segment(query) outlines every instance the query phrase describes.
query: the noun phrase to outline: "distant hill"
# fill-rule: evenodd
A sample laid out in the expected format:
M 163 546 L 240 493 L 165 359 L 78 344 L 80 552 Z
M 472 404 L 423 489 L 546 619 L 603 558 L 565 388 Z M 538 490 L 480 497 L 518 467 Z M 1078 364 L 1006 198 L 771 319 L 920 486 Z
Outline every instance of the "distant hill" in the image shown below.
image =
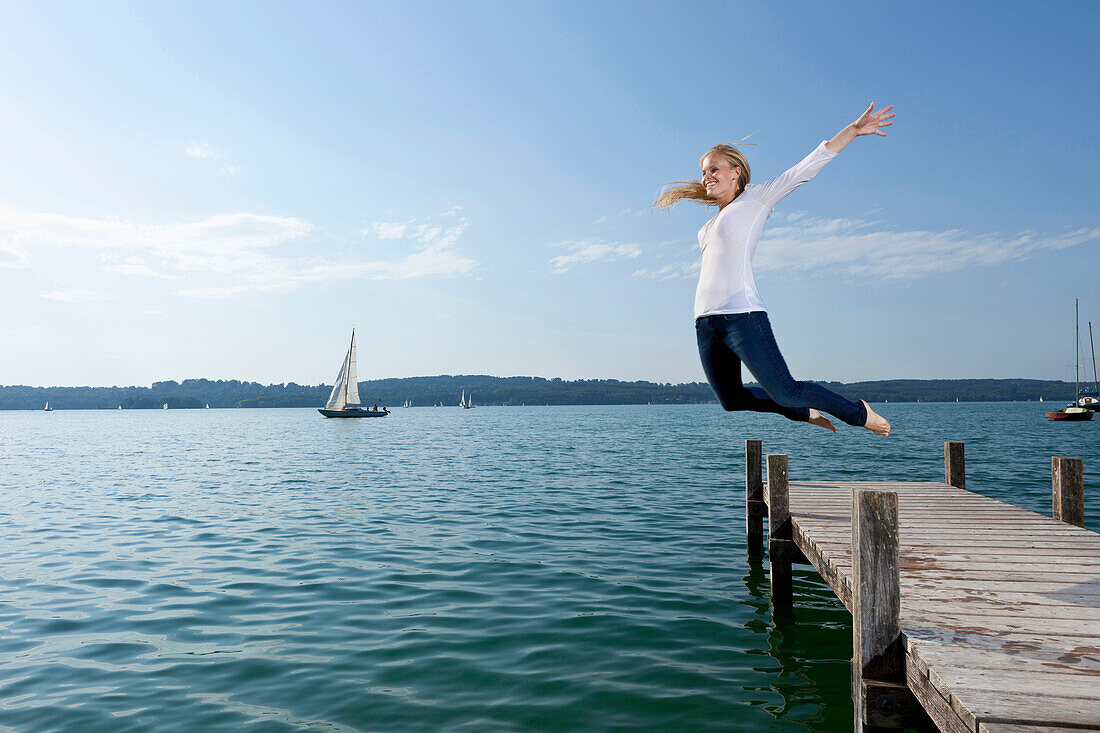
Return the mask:
M 463 390 L 481 405 L 690 404 L 716 402 L 708 384 L 698 382 L 677 384 L 642 381 L 545 379 L 540 377 L 497 377 L 482 375 L 435 376 L 384 379 L 359 382 L 359 391 L 364 404 L 394 406 L 410 399 L 414 406 L 456 405 Z M 166 401 L 171 409 L 213 407 L 321 407 L 327 399 L 331 385 L 269 384 L 231 380 L 188 379 L 153 383 L 152 387 L 50 387 L 0 386 L 0 409 L 42 409 L 47 400 L 57 409 L 159 409 Z M 892 380 L 849 383 L 829 382 L 821 383 L 849 398 L 862 398 L 872 402 L 1021 401 L 1044 399 L 1056 403 L 1072 399 L 1074 384 L 1060 381 L 1017 379 L 962 379 L 958 380 Z

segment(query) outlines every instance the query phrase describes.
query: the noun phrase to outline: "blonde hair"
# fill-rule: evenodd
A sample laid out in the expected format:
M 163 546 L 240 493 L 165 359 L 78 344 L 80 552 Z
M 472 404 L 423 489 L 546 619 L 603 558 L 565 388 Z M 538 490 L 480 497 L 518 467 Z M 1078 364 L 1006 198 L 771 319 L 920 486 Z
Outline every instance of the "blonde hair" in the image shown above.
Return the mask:
M 712 206 L 718 205 L 718 202 L 708 195 L 703 184 L 696 180 L 672 182 L 666 185 L 652 207 L 666 210 L 682 200 L 691 200 L 703 205 Z M 743 192 L 750 180 L 750 167 L 743 153 L 732 145 L 724 142 L 711 148 L 700 160 L 700 166 L 707 155 L 718 154 L 722 156 L 732 169 L 740 167 L 741 172 L 737 179 L 737 192 L 734 199 Z

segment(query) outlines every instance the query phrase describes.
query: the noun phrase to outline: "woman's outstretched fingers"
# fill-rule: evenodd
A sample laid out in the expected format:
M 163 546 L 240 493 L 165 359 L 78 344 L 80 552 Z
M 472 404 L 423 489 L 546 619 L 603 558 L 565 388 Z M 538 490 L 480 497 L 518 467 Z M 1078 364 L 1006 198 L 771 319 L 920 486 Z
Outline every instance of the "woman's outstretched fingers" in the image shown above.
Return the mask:
M 867 414 L 867 418 L 863 427 L 877 434 L 888 436 L 891 429 L 889 422 L 875 412 L 865 400 L 860 400 L 865 407 Z
M 889 105 L 877 112 L 873 112 L 874 106 L 873 102 L 869 107 L 853 125 L 857 136 L 872 134 L 883 136 L 887 135 L 879 128 L 891 125 L 890 119 L 896 116 L 892 111 L 894 105 Z

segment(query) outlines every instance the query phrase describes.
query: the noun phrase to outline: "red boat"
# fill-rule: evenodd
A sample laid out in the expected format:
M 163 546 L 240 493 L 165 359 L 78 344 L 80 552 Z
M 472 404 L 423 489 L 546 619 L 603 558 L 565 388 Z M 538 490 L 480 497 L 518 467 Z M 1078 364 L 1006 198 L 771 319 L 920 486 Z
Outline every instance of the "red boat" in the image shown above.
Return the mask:
M 1046 417 L 1052 420 L 1075 421 L 1085 421 L 1093 419 L 1094 411 L 1074 405 L 1070 405 L 1062 410 L 1044 413 Z

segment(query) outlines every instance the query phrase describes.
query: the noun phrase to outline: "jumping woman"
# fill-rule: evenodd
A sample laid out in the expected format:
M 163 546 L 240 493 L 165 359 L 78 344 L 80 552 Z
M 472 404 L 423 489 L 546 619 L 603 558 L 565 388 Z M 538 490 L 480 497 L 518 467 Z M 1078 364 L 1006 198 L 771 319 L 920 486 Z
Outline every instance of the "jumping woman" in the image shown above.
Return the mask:
M 858 120 L 842 129 L 830 141 L 824 141 L 802 161 L 774 179 L 751 185 L 749 163 L 740 151 L 727 143 L 714 146 L 701 160 L 701 180 L 668 184 L 654 205 L 664 210 L 685 199 L 719 209 L 697 234 L 702 257 L 694 310 L 698 347 L 705 374 L 724 409 L 777 413 L 793 421 L 807 422 L 836 432 L 834 425 L 820 413 L 824 411 L 850 425 L 864 427 L 878 434 L 889 435 L 891 425 L 864 401 L 854 402 L 814 383 L 794 380 L 779 350 L 766 311 L 755 284 L 751 263 L 763 227 L 775 205 L 798 187 L 809 181 L 857 136 L 887 134 L 880 129 L 892 124 L 891 105 L 875 113 L 873 103 Z M 744 387 L 741 373 L 743 362 L 762 386 Z

